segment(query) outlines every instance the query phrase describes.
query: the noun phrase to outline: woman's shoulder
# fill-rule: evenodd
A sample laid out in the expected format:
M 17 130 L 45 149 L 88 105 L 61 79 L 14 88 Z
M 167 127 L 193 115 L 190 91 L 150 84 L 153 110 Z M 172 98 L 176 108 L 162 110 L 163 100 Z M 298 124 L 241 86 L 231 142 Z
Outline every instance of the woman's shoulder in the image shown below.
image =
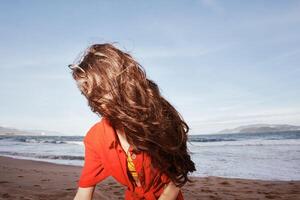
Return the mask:
M 84 137 L 84 142 L 89 142 L 87 143 L 96 142 L 103 137 L 102 135 L 104 134 L 104 124 L 106 119 L 103 116 L 99 121 L 93 124 L 89 129 Z
M 108 119 L 103 117 L 102 116 L 101 120 L 92 125 L 90 129 L 87 132 L 83 140 L 85 147 L 93 150 L 98 153 L 102 155 L 110 153 L 110 148 L 115 141 L 114 130 L 111 125 Z

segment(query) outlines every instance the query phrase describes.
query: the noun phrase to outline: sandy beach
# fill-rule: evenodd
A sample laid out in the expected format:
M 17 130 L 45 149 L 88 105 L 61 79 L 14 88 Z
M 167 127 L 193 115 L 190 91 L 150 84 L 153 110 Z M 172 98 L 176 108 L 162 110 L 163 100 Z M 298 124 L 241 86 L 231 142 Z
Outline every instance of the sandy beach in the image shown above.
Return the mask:
M 48 163 L 39 161 L 23 160 L 0 156 L 0 199 L 32 199 L 36 200 L 65 199 L 73 199 L 77 189 L 76 184 L 80 175 L 81 167 Z M 187 183 L 182 189 L 185 199 L 197 200 L 215 199 L 228 199 L 232 200 L 245 199 L 288 199 L 286 200 L 300 199 L 300 181 L 272 181 L 252 180 L 232 178 L 211 177 L 199 178 L 193 177 L 193 183 Z M 124 188 L 112 178 L 109 178 L 98 184 L 95 191 L 94 199 L 123 199 Z

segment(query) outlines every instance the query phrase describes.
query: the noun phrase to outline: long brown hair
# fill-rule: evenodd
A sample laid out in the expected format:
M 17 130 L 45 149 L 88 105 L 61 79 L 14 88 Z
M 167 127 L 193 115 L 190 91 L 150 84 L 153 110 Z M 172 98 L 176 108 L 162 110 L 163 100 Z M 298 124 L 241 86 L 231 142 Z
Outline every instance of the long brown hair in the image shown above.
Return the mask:
M 190 156 L 187 147 L 187 135 L 189 127 L 180 114 L 160 93 L 158 85 L 154 81 L 147 79 L 145 69 L 128 53 L 117 48 L 111 43 L 105 43 L 103 44 L 94 44 L 88 47 L 81 57 L 80 62 L 74 64 L 70 66 L 73 70 L 72 75 L 76 81 L 81 92 L 85 96 L 92 111 L 99 115 L 107 118 L 116 129 L 123 130 L 129 143 L 133 146 L 135 152 L 146 151 L 151 157 L 153 166 L 156 167 L 168 176 L 176 185 L 180 187 L 190 180 L 188 177 L 188 173 L 195 171 L 195 165 Z

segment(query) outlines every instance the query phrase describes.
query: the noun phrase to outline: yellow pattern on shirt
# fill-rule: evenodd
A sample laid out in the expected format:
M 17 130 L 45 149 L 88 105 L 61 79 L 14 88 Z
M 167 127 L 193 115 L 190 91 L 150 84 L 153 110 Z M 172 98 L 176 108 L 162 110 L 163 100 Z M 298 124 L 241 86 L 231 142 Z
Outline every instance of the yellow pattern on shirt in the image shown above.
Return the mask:
M 127 163 L 128 169 L 134 179 L 136 180 L 138 176 L 136 170 L 132 159 L 130 155 L 130 152 L 127 157 Z

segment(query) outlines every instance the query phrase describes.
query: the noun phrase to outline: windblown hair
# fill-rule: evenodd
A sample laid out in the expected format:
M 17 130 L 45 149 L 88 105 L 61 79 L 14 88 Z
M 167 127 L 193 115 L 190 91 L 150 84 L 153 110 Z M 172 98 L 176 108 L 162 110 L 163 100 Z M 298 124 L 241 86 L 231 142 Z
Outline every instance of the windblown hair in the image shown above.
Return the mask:
M 108 119 L 115 129 L 124 131 L 129 144 L 133 146 L 135 152 L 146 151 L 151 158 L 153 166 L 158 168 L 161 172 L 166 174 L 176 185 L 180 187 L 184 185 L 187 181 L 191 181 L 188 176 L 188 173 L 195 171 L 195 165 L 190 156 L 187 147 L 187 135 L 189 127 L 177 110 L 161 95 L 157 84 L 146 77 L 146 73 L 143 67 L 128 53 L 120 50 L 111 43 L 106 43 L 102 44 L 94 44 L 88 47 L 80 62 L 73 69 L 72 76 L 76 80 L 78 87 L 83 95 L 87 98 L 89 106 L 93 112 Z

